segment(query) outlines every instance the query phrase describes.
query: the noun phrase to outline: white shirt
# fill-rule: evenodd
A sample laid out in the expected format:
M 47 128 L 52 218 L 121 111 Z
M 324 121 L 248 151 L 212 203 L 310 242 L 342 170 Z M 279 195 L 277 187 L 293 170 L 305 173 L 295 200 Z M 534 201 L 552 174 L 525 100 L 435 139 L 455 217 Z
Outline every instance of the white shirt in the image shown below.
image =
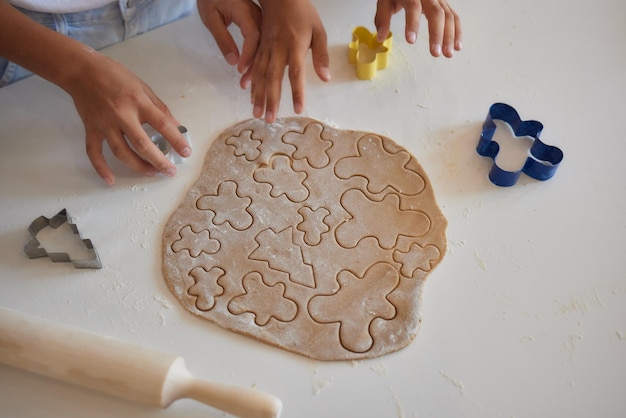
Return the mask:
M 50 13 L 68 13 L 81 12 L 98 8 L 110 3 L 115 2 L 115 0 L 8 0 L 9 3 L 27 10 Z

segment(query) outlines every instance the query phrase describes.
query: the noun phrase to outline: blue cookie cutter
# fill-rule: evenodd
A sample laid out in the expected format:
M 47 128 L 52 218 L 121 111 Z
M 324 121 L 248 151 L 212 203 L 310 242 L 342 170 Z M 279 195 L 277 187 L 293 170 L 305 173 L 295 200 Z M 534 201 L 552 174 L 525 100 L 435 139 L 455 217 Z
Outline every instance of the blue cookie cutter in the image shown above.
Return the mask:
M 545 144 L 538 138 L 544 127 L 540 122 L 534 120 L 522 121 L 515 109 L 509 105 L 502 103 L 494 103 L 490 108 L 486 119 L 483 125 L 482 132 L 476 148 L 477 153 L 483 156 L 490 157 L 494 162 L 488 178 L 497 186 L 511 186 L 516 183 L 522 172 L 537 180 L 544 181 L 553 177 L 563 158 L 563 153 L 559 148 Z M 533 138 L 533 143 L 529 151 L 529 155 L 521 169 L 516 171 L 505 171 L 497 165 L 496 160 L 500 147 L 498 143 L 492 140 L 496 129 L 495 120 L 500 120 L 508 124 L 517 137 L 526 136 Z

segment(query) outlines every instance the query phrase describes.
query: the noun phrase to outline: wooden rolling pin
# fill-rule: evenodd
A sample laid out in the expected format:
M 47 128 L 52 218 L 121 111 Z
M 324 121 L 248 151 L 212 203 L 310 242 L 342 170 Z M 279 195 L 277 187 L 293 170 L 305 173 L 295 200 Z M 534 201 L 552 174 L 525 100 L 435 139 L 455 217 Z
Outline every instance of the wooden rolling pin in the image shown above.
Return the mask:
M 183 358 L 125 342 L 46 321 L 0 307 L 0 362 L 5 364 L 134 401 L 165 408 L 177 399 L 190 398 L 243 418 L 276 418 L 280 416 L 282 403 L 278 398 L 254 389 L 209 382 L 194 378 L 185 367 Z

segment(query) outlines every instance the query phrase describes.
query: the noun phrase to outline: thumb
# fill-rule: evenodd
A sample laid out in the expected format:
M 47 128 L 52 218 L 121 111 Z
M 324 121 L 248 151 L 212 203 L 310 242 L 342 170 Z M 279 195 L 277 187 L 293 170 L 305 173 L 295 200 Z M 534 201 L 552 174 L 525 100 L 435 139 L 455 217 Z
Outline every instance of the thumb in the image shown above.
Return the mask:
M 204 24 L 213 36 L 220 50 L 229 65 L 235 65 L 239 60 L 239 54 L 237 46 L 228 30 L 222 15 L 216 10 L 208 11 L 204 11 L 203 7 L 199 7 L 200 16 Z

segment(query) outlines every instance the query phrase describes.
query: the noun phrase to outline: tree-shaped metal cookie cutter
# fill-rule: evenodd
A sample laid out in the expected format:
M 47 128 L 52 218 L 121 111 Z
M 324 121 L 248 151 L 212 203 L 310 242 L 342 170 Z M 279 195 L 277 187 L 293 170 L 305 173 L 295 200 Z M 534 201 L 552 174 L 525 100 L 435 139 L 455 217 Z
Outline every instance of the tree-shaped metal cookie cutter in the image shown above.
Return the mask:
M 49 257 L 52 262 L 71 262 L 75 268 L 82 269 L 101 269 L 102 265 L 96 250 L 93 245 L 90 239 L 83 239 L 78 230 L 77 226 L 72 222 L 66 209 L 63 209 L 51 218 L 41 216 L 35 219 L 30 225 L 28 229 L 30 237 L 24 247 L 24 251 L 30 259 L 45 257 Z M 72 259 L 68 253 L 60 252 L 47 252 L 46 249 L 41 247 L 39 242 L 36 237 L 41 230 L 49 226 L 55 229 L 67 222 L 74 234 L 78 235 L 92 257 L 85 259 Z

